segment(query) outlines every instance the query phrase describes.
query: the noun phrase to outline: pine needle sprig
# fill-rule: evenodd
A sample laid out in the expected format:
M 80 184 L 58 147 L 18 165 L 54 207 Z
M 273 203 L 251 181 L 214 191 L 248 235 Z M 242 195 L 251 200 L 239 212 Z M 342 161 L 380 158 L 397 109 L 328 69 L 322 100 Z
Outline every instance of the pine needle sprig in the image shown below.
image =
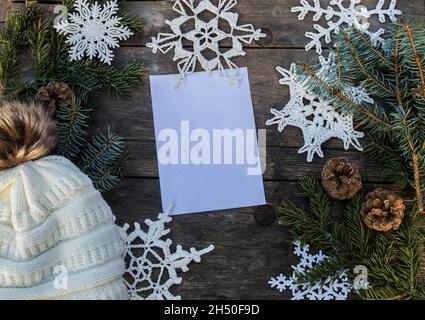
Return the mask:
M 369 134 L 372 145 L 367 147 L 367 154 L 380 161 L 387 167 L 386 172 L 390 173 L 404 186 L 408 183 L 415 195 L 417 209 L 421 214 L 425 213 L 424 195 L 425 187 L 424 167 L 425 159 L 425 62 L 422 58 L 425 54 L 425 25 L 421 23 L 414 23 L 404 20 L 400 20 L 392 26 L 387 34 L 386 45 L 380 45 L 374 46 L 369 38 L 362 31 L 351 28 L 342 31 L 336 42 L 339 78 L 335 81 L 329 81 L 325 78 L 319 76 L 320 66 L 300 65 L 299 70 L 309 89 L 319 96 L 329 101 L 341 112 L 353 115 L 359 127 Z M 374 104 L 358 104 L 342 92 L 341 88 L 354 84 L 362 85 L 374 100 Z M 396 156 L 391 156 L 386 152 L 381 151 L 392 150 Z M 381 148 L 377 148 L 376 141 L 380 142 Z
M 105 135 L 101 133 L 95 136 L 88 144 L 82 155 L 81 160 L 79 163 L 81 170 L 91 178 L 95 187 L 102 192 L 110 190 L 116 186 L 120 180 L 123 170 L 121 166 L 123 160 L 125 156 L 124 149 L 124 141 L 122 137 L 114 133 L 108 128 L 107 134 Z
M 92 110 L 82 107 L 81 102 L 78 98 L 74 98 L 70 106 L 63 106 L 58 109 L 56 114 L 57 122 L 58 148 L 57 153 L 65 157 L 74 161 L 77 160 L 80 155 L 81 149 L 86 145 L 87 137 L 87 131 L 89 124 L 89 120 L 91 117 Z
M 390 183 L 397 185 L 401 189 L 406 189 L 410 184 L 409 178 L 411 169 L 399 156 L 392 143 L 388 141 L 383 142 L 382 138 L 379 142 L 371 137 L 370 138 L 364 149 L 364 152 L 367 158 L 378 163 L 384 163 L 385 165 L 383 168 L 383 173 Z
M 355 290 L 361 297 L 369 299 L 418 299 L 425 298 L 424 291 L 418 280 L 421 259 L 419 249 L 420 242 L 424 237 L 415 220 L 414 210 L 410 208 L 401 229 L 388 234 L 377 233 L 367 228 L 363 222 L 360 211 L 363 197 L 359 194 L 349 201 L 346 206 L 343 221 L 336 221 L 330 217 L 330 200 L 321 187 L 317 179 L 307 176 L 299 181 L 299 185 L 304 195 L 308 197 L 310 203 L 309 210 L 302 209 L 290 202 L 284 202 L 277 210 L 280 224 L 288 228 L 293 240 L 319 248 L 329 257 L 304 275 L 299 275 L 299 282 L 318 282 L 323 283 L 328 277 L 335 278 L 344 272 L 353 283 L 357 275 L 353 272 L 355 267 L 361 265 L 367 268 L 370 288 Z M 316 211 L 321 207 L 323 211 Z
M 41 18 L 41 12 L 38 6 L 30 5 L 25 11 L 16 13 L 10 17 L 7 24 L 0 32 L 0 96 L 5 97 L 9 95 L 9 91 L 13 93 L 16 90 L 22 85 L 23 81 L 19 78 L 19 72 L 18 68 L 20 60 L 19 53 L 20 47 L 26 44 L 32 33 L 32 26 Z
M 57 154 L 64 156 L 79 165 L 81 169 L 93 179 L 93 184 L 101 191 L 108 191 L 115 187 L 124 175 L 124 163 L 128 154 L 124 151 L 123 138 L 109 130 L 106 134 L 100 134 L 92 138 L 88 134 L 95 106 L 87 107 L 94 95 L 109 93 L 122 99 L 128 99 L 134 89 L 143 85 L 144 66 L 139 63 L 127 63 L 121 69 L 87 58 L 77 61 L 69 61 L 69 46 L 66 42 L 66 37 L 57 33 L 53 26 L 53 19 L 42 16 L 40 8 L 35 2 L 26 5 L 23 11 L 16 13 L 9 18 L 7 25 L 0 33 L 0 99 L 18 99 L 28 101 L 32 101 L 39 88 L 51 82 L 64 82 L 71 87 L 76 96 L 71 105 L 59 107 L 56 113 L 58 139 Z M 137 16 L 120 10 L 118 14 L 122 16 L 122 23 L 130 28 L 134 32 L 140 30 L 141 22 Z M 29 65 L 33 65 L 33 70 L 25 70 L 25 79 L 21 79 L 22 69 L 21 63 L 27 69 Z M 64 0 L 63 4 L 67 5 L 68 11 L 72 10 L 74 0 Z M 120 5 L 125 1 L 119 0 Z M 107 0 L 100 0 L 105 4 Z
M 292 202 L 289 201 L 282 204 L 282 206 L 277 209 L 278 214 L 280 214 L 280 223 L 288 227 L 289 232 L 300 241 L 303 243 L 312 242 L 322 248 L 333 248 L 335 243 L 328 231 L 329 224 L 331 223 L 330 214 L 329 200 L 317 181 L 306 177 L 300 179 L 299 184 L 304 195 L 310 199 L 309 206 L 310 212 L 298 207 Z

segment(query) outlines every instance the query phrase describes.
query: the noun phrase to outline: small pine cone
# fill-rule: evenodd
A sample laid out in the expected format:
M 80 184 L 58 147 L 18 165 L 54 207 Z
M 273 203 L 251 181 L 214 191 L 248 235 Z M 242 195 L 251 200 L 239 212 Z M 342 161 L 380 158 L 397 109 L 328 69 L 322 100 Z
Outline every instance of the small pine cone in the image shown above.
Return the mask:
M 54 110 L 59 107 L 69 106 L 72 102 L 73 97 L 75 96 L 73 91 L 66 83 L 62 82 L 50 82 L 47 86 L 41 87 L 35 97 L 36 101 L 45 103 Z
M 370 228 L 377 231 L 384 232 L 392 230 L 397 230 L 401 224 L 405 214 L 404 212 L 405 208 L 402 198 L 398 197 L 394 192 L 380 188 L 378 188 L 367 195 L 366 200 L 362 207 L 361 211 L 365 224 Z
M 335 199 L 342 200 L 349 199 L 355 196 L 362 187 L 362 180 L 357 166 L 349 163 L 349 161 L 345 158 L 335 158 L 328 161 L 324 167 L 322 173 L 322 184 L 328 195 Z

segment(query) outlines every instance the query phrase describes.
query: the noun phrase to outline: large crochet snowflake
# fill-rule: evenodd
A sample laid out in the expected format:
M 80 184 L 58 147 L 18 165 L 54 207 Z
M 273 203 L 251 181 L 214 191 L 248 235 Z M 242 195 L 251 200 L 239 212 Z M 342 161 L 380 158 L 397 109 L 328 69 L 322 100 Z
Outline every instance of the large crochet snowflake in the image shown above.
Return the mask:
M 271 113 L 275 116 L 266 122 L 267 126 L 277 124 L 279 132 L 282 132 L 288 125 L 298 127 L 303 133 L 304 144 L 299 151 L 299 153 L 307 152 L 307 161 L 312 162 L 315 155 L 323 158 L 322 144 L 332 138 L 339 138 L 344 142 L 344 147 L 347 151 L 351 146 L 361 151 L 362 148 L 358 139 L 363 137 L 364 133 L 354 130 L 353 125 L 353 119 L 352 115 L 346 115 L 336 112 L 333 106 L 319 97 L 308 91 L 305 80 L 301 80 L 297 73 L 295 64 L 292 64 L 289 70 L 278 67 L 278 71 L 284 77 L 280 80 L 280 84 L 289 86 L 290 90 L 290 99 L 286 106 L 281 110 L 271 109 Z M 337 77 L 335 63 L 335 56 L 331 53 L 327 59 L 320 57 L 320 61 L 322 66 L 317 75 L 326 81 L 332 82 Z M 374 102 L 363 88 L 358 86 L 351 86 L 347 85 L 343 90 L 346 95 L 358 103 L 372 103 Z
M 298 275 L 304 275 L 310 270 L 327 258 L 320 250 L 315 256 L 309 253 L 309 245 L 301 246 L 300 242 L 295 242 L 294 254 L 301 258 L 297 265 L 292 266 L 293 272 L 291 277 L 288 277 L 281 274 L 273 278 L 268 282 L 271 288 L 275 288 L 279 291 L 291 290 L 292 294 L 291 300 L 346 300 L 351 290 L 352 286 L 348 279 L 347 275 L 344 271 L 339 277 L 328 277 L 324 283 L 318 282 L 313 284 L 309 283 L 298 283 Z
M 375 8 L 370 10 L 365 6 L 361 4 L 363 0 L 331 0 L 326 8 L 322 8 L 320 0 L 313 0 L 311 5 L 309 0 L 300 0 L 301 6 L 292 7 L 291 11 L 299 14 L 298 19 L 303 21 L 308 13 L 314 13 L 313 21 L 318 22 L 323 16 L 328 24 L 325 27 L 318 23 L 314 24 L 315 31 L 306 32 L 306 37 L 312 40 L 305 47 L 307 51 L 315 47 L 318 54 L 322 54 L 322 39 L 328 45 L 332 40 L 332 34 L 338 34 L 343 26 L 353 26 L 369 35 L 374 45 L 385 42 L 381 36 L 385 33 L 383 28 L 373 32 L 369 31 L 370 24 L 369 19 L 373 16 L 377 16 L 380 23 L 384 23 L 388 17 L 392 22 L 397 21 L 397 16 L 403 13 L 399 10 L 395 9 L 396 4 L 396 0 L 392 0 L 386 8 L 384 8 L 386 0 L 379 0 Z M 350 1 L 348 6 L 343 5 Z
M 168 239 L 162 239 L 171 231 L 164 226 L 173 219 L 169 216 L 171 206 L 166 213 L 160 213 L 157 220 L 153 221 L 149 219 L 144 221 L 148 228 L 147 232 L 143 231 L 139 223 L 135 223 L 132 231 L 129 224 L 125 224 L 119 231 L 126 247 L 125 259 L 127 264 L 125 280 L 131 300 L 180 300 L 181 296 L 175 296 L 170 292 L 170 288 L 174 285 L 180 284 L 183 279 L 177 275 L 177 270 L 188 271 L 188 266 L 192 261 L 201 262 L 201 256 L 213 250 L 213 245 L 199 251 L 193 248 L 186 252 L 179 244 L 174 252 L 171 251 L 172 240 Z
M 75 5 L 75 11 L 68 15 L 68 20 L 62 20 L 54 26 L 59 33 L 67 35 L 66 43 L 71 45 L 69 52 L 71 61 L 75 60 L 79 60 L 86 56 L 92 59 L 98 57 L 100 61 L 111 65 L 114 56 L 112 50 L 114 48 L 119 47 L 119 40 L 125 40 L 133 34 L 128 27 L 120 25 L 121 18 L 117 17 L 118 6 L 116 0 L 107 1 L 103 6 L 96 2 L 91 5 L 85 0 L 76 0 Z
M 221 77 L 232 84 L 237 85 L 241 79 L 238 75 L 238 69 L 231 59 L 237 56 L 244 56 L 243 43 L 249 44 L 253 41 L 266 36 L 260 29 L 256 29 L 250 24 L 238 25 L 238 14 L 229 11 L 237 4 L 237 0 L 219 0 L 216 6 L 209 0 L 176 0 L 173 8 L 180 16 L 166 23 L 170 26 L 172 33 L 161 33 L 152 38 L 152 42 L 147 44 L 155 54 L 158 50 L 165 54 L 174 48 L 174 62 L 176 60 L 179 73 L 177 84 L 184 82 L 186 75 L 195 71 L 198 62 L 204 71 L 219 70 Z M 221 49 L 220 44 L 227 39 L 231 44 L 231 48 Z M 228 26 L 228 30 L 220 30 L 221 23 Z M 205 13 L 212 14 L 212 18 L 208 20 Z M 186 32 L 186 28 L 191 29 Z

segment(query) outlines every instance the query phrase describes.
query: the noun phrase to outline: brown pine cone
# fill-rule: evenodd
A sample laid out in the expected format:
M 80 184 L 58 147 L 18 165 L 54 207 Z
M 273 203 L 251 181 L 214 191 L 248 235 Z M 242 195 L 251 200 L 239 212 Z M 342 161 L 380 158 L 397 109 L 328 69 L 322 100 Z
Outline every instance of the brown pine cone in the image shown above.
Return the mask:
M 398 196 L 394 192 L 380 188 L 378 188 L 367 195 L 366 200 L 362 207 L 361 211 L 363 218 L 363 220 L 368 227 L 374 230 L 384 232 L 391 230 L 397 230 L 401 224 L 405 214 L 404 212 L 405 208 L 403 201 L 403 199 Z
M 349 161 L 345 158 L 335 158 L 328 161 L 324 167 L 322 173 L 322 185 L 330 197 L 340 200 L 350 199 L 355 196 L 362 187 L 362 180 L 357 166 L 349 163 Z
M 47 86 L 41 87 L 35 97 L 36 101 L 45 103 L 51 108 L 55 109 L 59 107 L 69 106 L 72 102 L 73 97 L 75 96 L 72 90 L 66 83 L 62 82 L 50 82 Z

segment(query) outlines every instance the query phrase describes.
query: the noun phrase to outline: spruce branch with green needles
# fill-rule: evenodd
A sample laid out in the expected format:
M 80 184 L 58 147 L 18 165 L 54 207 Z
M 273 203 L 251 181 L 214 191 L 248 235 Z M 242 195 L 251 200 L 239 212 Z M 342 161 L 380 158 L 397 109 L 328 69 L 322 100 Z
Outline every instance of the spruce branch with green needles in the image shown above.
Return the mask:
M 95 136 L 84 151 L 81 160 L 81 165 L 82 171 L 88 175 L 92 180 L 95 187 L 102 192 L 113 189 L 117 185 L 124 174 L 123 162 L 126 156 L 123 152 L 123 138 L 115 134 L 108 127 L 108 131 L 106 135 L 100 134 Z
M 39 6 L 35 2 L 27 5 L 23 11 L 16 13 L 9 17 L 7 25 L 0 31 L 0 99 L 10 100 L 15 99 L 27 101 L 33 100 L 39 88 L 51 82 L 64 82 L 72 89 L 76 96 L 71 105 L 59 107 L 56 113 L 58 140 L 57 154 L 64 156 L 75 163 L 92 178 L 94 185 L 101 191 L 108 191 L 116 186 L 124 174 L 124 163 L 127 157 L 122 138 L 109 130 L 106 134 L 100 134 L 90 137 L 87 131 L 90 127 L 95 106 L 91 105 L 91 98 L 100 93 L 104 94 L 109 93 L 121 99 L 127 99 L 135 88 L 140 87 L 143 82 L 144 67 L 139 63 L 129 63 L 120 69 L 87 58 L 77 61 L 70 61 L 68 53 L 69 47 L 64 36 L 57 33 L 53 27 L 53 19 L 44 17 Z M 120 10 L 119 14 L 122 18 L 121 22 L 135 32 L 140 30 L 141 24 L 140 20 L 137 16 Z M 64 0 L 63 4 L 71 11 L 73 7 L 73 0 Z M 27 70 L 32 64 L 34 69 Z M 125 1 L 117 1 L 121 5 Z M 100 0 L 104 3 L 108 0 Z
M 361 265 L 367 267 L 370 289 L 363 289 L 356 292 L 362 297 L 368 299 L 425 299 L 425 291 L 417 280 L 420 269 L 420 259 L 419 244 L 423 239 L 423 235 L 414 220 L 414 216 L 407 216 L 401 228 L 389 234 L 381 234 L 369 229 L 363 222 L 360 212 L 363 197 L 359 194 L 349 201 L 346 207 L 344 216 L 341 221 L 337 221 L 331 217 L 331 201 L 325 193 L 317 179 L 310 177 L 305 177 L 299 180 L 299 185 L 305 197 L 309 199 L 309 208 L 300 208 L 290 201 L 282 203 L 277 209 L 279 223 L 287 227 L 294 241 L 299 240 L 303 245 L 307 243 L 323 251 L 329 258 L 314 268 L 304 276 L 300 276 L 300 283 L 306 281 L 310 282 L 323 281 L 329 276 L 336 277 L 346 270 L 352 282 L 357 275 L 352 272 L 356 266 Z
M 58 154 L 74 161 L 78 160 L 81 150 L 85 147 L 87 140 L 87 128 L 88 128 L 92 110 L 83 108 L 81 102 L 78 98 L 74 98 L 71 104 L 72 105 L 60 107 L 57 111 L 56 117 L 57 121 L 58 149 L 57 150 Z
M 425 62 L 425 24 L 400 20 L 391 26 L 390 31 L 386 32 L 385 45 L 373 46 L 370 39 L 361 31 L 354 28 L 344 30 L 336 41 L 335 52 L 337 59 L 339 77 L 337 81 L 327 82 L 326 77 L 318 75 L 319 66 L 312 66 L 306 63 L 300 65 L 298 70 L 302 79 L 306 80 L 308 88 L 317 95 L 329 101 L 341 112 L 354 115 L 359 127 L 368 133 L 370 142 L 366 148 L 366 154 L 372 158 L 383 163 L 390 178 L 401 186 L 410 186 L 415 196 L 414 212 L 425 213 L 424 197 L 425 179 Z M 345 84 L 361 84 L 374 100 L 375 104 L 359 104 L 346 95 L 342 89 Z

